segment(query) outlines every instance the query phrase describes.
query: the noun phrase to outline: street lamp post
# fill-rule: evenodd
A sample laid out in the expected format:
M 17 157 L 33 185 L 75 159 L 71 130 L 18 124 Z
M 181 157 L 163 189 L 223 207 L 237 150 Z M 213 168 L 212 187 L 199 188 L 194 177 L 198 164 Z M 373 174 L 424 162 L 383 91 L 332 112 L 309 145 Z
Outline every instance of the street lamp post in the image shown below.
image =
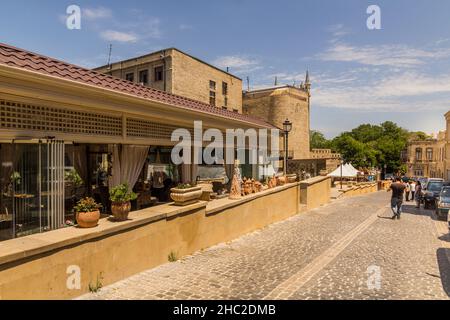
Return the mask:
M 288 150 L 288 135 L 289 133 L 292 129 L 292 123 L 287 119 L 286 119 L 283 124 L 284 140 L 284 145 L 285 143 L 284 150 L 285 148 L 284 157 L 284 176 L 286 176 L 287 172 L 287 168 Z
M 340 188 L 342 191 L 343 187 L 342 181 L 343 175 L 343 164 L 344 162 L 342 158 L 340 160 Z

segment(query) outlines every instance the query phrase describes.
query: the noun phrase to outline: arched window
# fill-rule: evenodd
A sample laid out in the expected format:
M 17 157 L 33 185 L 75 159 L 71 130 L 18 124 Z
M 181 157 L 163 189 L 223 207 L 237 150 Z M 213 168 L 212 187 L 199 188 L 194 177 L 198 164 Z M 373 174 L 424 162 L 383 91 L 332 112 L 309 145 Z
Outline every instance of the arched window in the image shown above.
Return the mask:
M 426 159 L 430 161 L 433 160 L 433 149 L 431 148 L 427 148 L 426 151 Z
M 422 148 L 416 148 L 416 159 L 417 161 L 421 161 L 422 159 Z

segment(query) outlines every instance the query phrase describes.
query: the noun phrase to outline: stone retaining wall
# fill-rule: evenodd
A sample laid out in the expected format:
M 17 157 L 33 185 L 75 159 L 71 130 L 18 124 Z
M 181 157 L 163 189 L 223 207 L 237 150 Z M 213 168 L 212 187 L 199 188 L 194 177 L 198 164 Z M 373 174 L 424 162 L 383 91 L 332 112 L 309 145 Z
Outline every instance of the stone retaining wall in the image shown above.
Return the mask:
M 228 241 L 299 213 L 306 208 L 313 208 L 329 201 L 330 187 L 330 179 L 318 179 L 314 178 L 307 181 L 288 184 L 244 197 L 239 200 L 220 199 L 209 202 L 202 201 L 185 207 L 178 207 L 171 204 L 158 206 L 130 213 L 130 220 L 123 222 L 114 222 L 103 218 L 97 227 L 90 229 L 81 229 L 72 227 L 5 241 L 0 243 L 0 299 L 67 299 L 76 297 L 89 291 L 89 287 L 96 288 L 98 284 L 107 285 L 148 269 L 168 262 L 170 256 L 180 258 L 205 248 Z M 80 271 L 80 289 L 69 289 L 67 285 L 68 279 L 74 279 L 71 273 Z

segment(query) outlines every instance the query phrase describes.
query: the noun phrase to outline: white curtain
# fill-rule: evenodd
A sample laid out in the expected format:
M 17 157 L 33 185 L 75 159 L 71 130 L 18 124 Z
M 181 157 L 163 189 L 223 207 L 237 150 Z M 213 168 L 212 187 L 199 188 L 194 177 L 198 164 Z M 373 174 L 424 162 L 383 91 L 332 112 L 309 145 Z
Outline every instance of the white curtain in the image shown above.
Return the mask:
M 127 183 L 130 189 L 134 188 L 137 181 L 142 170 L 149 151 L 149 146 L 127 145 L 115 145 L 112 147 L 113 161 L 112 167 L 111 188 L 122 183 Z

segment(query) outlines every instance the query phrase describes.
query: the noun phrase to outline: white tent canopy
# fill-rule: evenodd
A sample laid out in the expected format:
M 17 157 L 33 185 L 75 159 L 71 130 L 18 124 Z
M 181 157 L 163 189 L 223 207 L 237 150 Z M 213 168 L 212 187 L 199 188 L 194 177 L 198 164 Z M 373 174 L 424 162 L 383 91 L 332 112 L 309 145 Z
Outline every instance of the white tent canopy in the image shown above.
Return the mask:
M 340 166 L 328 175 L 328 176 L 333 177 L 337 177 L 352 178 L 357 177 L 357 175 L 358 171 L 350 164 L 346 164 Z M 342 168 L 342 176 L 341 173 L 341 166 Z
M 351 163 L 349 163 L 345 165 L 350 171 L 351 172 L 352 172 L 356 175 L 358 175 L 359 171 L 353 167 Z

